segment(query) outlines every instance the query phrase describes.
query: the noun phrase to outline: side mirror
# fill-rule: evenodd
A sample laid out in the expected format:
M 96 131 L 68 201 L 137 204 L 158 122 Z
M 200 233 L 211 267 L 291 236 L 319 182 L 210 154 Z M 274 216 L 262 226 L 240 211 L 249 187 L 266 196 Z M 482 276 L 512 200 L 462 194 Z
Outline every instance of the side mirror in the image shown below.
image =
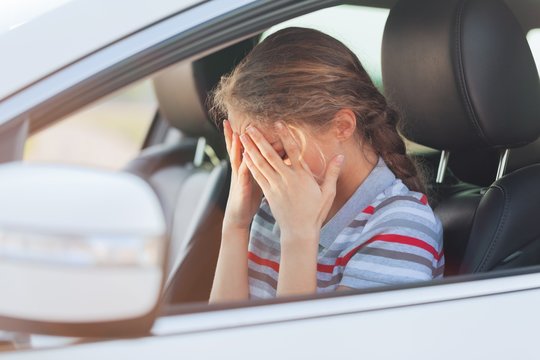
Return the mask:
M 164 266 L 167 232 L 162 209 L 155 193 L 142 179 L 130 174 L 62 165 L 8 163 L 0 166 L 0 330 L 77 337 L 126 337 L 146 334 L 152 326 L 164 280 Z

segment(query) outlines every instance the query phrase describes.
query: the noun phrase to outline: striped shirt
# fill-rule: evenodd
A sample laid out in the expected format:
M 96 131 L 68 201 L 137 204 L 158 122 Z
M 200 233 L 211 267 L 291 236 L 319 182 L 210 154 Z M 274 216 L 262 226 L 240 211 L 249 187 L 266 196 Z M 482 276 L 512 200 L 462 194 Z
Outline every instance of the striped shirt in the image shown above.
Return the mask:
M 317 293 L 335 291 L 340 284 L 352 288 L 366 288 L 385 285 L 410 283 L 443 277 L 444 261 L 441 222 L 429 206 L 426 195 L 409 190 L 393 173 L 380 156 L 378 163 L 341 209 L 323 226 L 320 233 L 317 269 Z M 248 264 L 249 294 L 250 298 L 271 298 L 276 296 L 280 257 L 280 228 L 273 217 L 267 201 L 264 197 L 251 225 L 248 249 Z

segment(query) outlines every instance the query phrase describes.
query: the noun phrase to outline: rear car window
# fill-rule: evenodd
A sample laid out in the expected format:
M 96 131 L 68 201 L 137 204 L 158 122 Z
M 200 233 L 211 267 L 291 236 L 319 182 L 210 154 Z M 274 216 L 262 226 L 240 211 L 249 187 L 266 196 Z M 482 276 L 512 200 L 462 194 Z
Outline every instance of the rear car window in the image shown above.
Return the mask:
M 537 68 L 540 73 L 540 28 L 536 29 L 534 29 L 530 30 L 527 34 L 527 39 L 533 55 Z
M 356 54 L 376 85 L 381 89 L 382 87 L 381 64 L 381 54 L 382 38 L 387 17 L 389 13 L 388 9 L 351 5 L 340 5 L 333 7 L 327 8 L 295 18 L 272 27 L 262 34 L 261 41 L 269 35 L 283 28 L 295 26 L 300 27 L 312 28 L 323 32 L 334 37 L 342 42 Z

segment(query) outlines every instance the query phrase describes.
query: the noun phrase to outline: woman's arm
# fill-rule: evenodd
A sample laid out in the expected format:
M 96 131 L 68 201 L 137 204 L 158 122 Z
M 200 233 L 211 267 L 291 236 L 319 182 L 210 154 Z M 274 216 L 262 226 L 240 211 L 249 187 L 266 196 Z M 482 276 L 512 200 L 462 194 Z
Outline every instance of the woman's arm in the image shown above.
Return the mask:
M 317 292 L 317 271 L 318 235 L 308 236 L 305 240 L 299 239 L 282 239 L 280 266 L 277 287 L 277 296 L 313 294 Z
M 210 296 L 209 303 L 213 303 L 221 301 L 247 300 L 249 297 L 248 278 L 247 269 L 248 240 L 249 234 L 247 229 L 237 229 L 233 230 L 224 228 L 222 235 L 222 239 L 214 279 Z
M 209 302 L 236 300 L 245 300 L 249 298 L 247 267 L 247 259 L 250 224 L 261 202 L 262 192 L 251 176 L 242 157 L 242 148 L 238 138 L 238 134 L 234 133 L 228 120 L 223 123 L 226 144 L 231 163 L 232 174 L 228 200 L 225 211 L 222 232 L 222 239 L 211 292 Z

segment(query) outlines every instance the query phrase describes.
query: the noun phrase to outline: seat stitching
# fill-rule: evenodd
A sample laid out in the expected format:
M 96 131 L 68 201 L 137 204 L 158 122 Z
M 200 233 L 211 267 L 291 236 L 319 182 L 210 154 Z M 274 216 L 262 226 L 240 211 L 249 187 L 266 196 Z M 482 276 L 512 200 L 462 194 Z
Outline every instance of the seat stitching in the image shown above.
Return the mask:
M 461 27 L 463 11 L 465 4 L 466 0 L 461 0 L 461 3 L 458 9 L 456 20 L 455 37 L 456 35 L 456 47 L 458 64 L 457 68 L 458 72 L 458 83 L 462 91 L 460 93 L 462 99 L 465 103 L 465 107 L 468 114 L 468 119 L 472 124 L 480 138 L 482 138 L 486 143 L 490 143 L 483 131 L 479 123 L 470 98 L 467 89 L 462 57 L 461 44 Z
M 508 213 L 507 211 L 510 198 L 509 194 L 499 185 L 495 185 L 490 188 L 500 190 L 502 193 L 504 201 L 503 211 L 499 221 L 498 222 L 499 224 L 496 231 L 495 235 L 491 241 L 489 245 L 488 250 L 484 258 L 477 267 L 475 270 L 475 273 L 478 269 L 479 271 L 486 270 L 486 267 L 489 260 L 491 260 L 492 256 L 495 246 L 499 239 L 498 239 L 504 227 L 505 223 Z

